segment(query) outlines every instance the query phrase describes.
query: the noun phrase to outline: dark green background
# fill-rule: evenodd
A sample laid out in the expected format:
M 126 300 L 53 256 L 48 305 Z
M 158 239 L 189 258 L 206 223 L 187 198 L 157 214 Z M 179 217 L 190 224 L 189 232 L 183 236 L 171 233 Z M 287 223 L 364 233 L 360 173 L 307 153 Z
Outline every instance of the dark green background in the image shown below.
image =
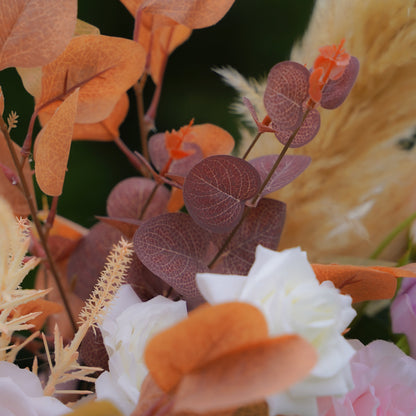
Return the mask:
M 210 68 L 229 65 L 248 77 L 263 77 L 276 62 L 288 59 L 293 42 L 301 36 L 306 27 L 313 5 L 313 0 L 237 0 L 228 13 L 216 26 L 194 31 L 190 39 L 174 52 L 169 60 L 156 123 L 158 130 L 177 128 L 195 118 L 196 123 L 210 122 L 223 127 L 237 138 L 237 120 L 228 110 L 234 96 L 233 90 L 225 85 Z M 124 178 L 137 174 L 113 143 L 87 142 L 73 142 L 63 194 L 60 199 L 58 210 L 60 214 L 88 227 L 96 221 L 93 215 L 105 215 L 105 202 L 108 194 L 114 185 Z M 133 30 L 133 18 L 118 0 L 79 0 L 79 18 L 99 27 L 102 34 L 130 38 Z M 0 81 L 6 101 L 6 114 L 13 109 L 19 114 L 19 127 L 11 132 L 13 137 L 19 144 L 23 141 L 33 106 L 33 100 L 25 91 L 14 69 L 8 69 L 0 72 Z M 121 129 L 121 137 L 133 150 L 138 148 L 138 131 L 134 105 L 132 105 L 127 119 Z

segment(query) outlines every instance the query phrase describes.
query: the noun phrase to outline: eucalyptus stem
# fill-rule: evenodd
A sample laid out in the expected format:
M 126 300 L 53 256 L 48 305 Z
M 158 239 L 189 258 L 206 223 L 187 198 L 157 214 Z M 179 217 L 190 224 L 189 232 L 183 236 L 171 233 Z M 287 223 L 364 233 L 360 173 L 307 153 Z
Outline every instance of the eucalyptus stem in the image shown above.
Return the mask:
M 416 220 L 416 212 L 414 212 L 389 233 L 387 236 L 370 256 L 370 259 L 377 259 L 382 252 L 392 241 L 398 234 L 410 226 L 413 221 Z
M 139 219 L 140 220 L 142 220 L 146 211 L 148 208 L 156 193 L 158 189 L 161 185 L 161 183 L 156 183 L 151 192 L 145 203 L 140 212 Z
M 260 198 L 262 193 L 276 170 L 280 163 L 290 146 L 304 122 L 307 116 L 311 110 L 309 107 L 305 112 L 302 119 L 300 124 L 294 131 L 289 138 L 279 156 L 271 169 L 269 173 L 263 182 L 259 190 L 252 200 L 252 205 L 255 206 Z M 242 217 L 238 223 L 234 228 L 226 239 L 213 259 L 209 264 L 207 268 L 212 268 L 232 239 L 247 216 L 250 208 L 246 207 Z M 258 140 L 259 133 L 254 140 Z
M 30 191 L 21 165 L 18 159 L 18 157 L 13 146 L 13 142 L 8 131 L 8 129 L 2 117 L 0 117 L 0 129 L 3 133 L 19 177 L 21 188 L 29 207 L 31 213 L 33 224 L 34 222 L 41 243 L 47 259 L 51 273 L 56 284 L 74 332 L 77 332 L 77 326 L 73 317 L 65 291 L 60 280 L 59 274 L 57 270 L 47 243 L 47 238 L 42 228 L 42 226 L 37 216 L 37 210 Z
M 260 138 L 263 133 L 264 132 L 258 131 L 256 135 L 252 142 L 242 157 L 243 160 L 245 160 L 250 152 L 257 142 L 259 138 Z
M 136 99 L 137 113 L 139 125 L 140 132 L 141 152 L 145 158 L 149 161 L 149 156 L 147 140 L 150 129 L 149 123 L 146 122 L 144 112 L 143 91 L 145 84 L 147 80 L 147 74 L 145 73 L 141 78 L 139 82 L 134 85 L 134 90 Z
M 211 269 L 216 262 L 217 262 L 219 258 L 223 253 L 225 249 L 228 245 L 234 236 L 245 219 L 250 211 L 250 207 L 245 207 L 245 209 L 241 218 L 237 225 L 234 228 L 227 237 L 215 256 L 208 265 L 208 268 Z

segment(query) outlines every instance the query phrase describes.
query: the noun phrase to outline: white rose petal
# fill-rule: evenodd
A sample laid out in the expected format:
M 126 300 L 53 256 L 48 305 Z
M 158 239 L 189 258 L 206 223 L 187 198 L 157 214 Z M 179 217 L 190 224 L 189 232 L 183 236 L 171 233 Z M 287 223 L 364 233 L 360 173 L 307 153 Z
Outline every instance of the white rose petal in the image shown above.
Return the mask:
M 57 399 L 49 396 L 44 396 L 40 381 L 37 376 L 28 370 L 20 368 L 14 364 L 4 361 L 0 361 L 0 415 L 5 416 L 60 416 L 71 412 L 71 409 L 66 406 Z
M 126 415 L 130 415 L 138 401 L 141 386 L 148 372 L 143 359 L 144 351 L 148 341 L 156 334 L 187 317 L 186 303 L 182 301 L 175 302 L 162 296 L 158 296 L 146 302 L 142 302 L 137 296 L 130 285 L 123 285 L 119 290 L 110 311 L 105 316 L 101 329 L 105 347 L 109 356 L 109 371 L 101 374 L 96 383 L 96 390 L 98 399 L 109 399 Z
M 299 414 L 303 416 L 317 416 L 316 397 L 327 395 L 345 395 L 353 386 L 349 362 L 355 351 L 344 338 L 342 334 L 357 312 L 351 307 L 351 297 L 340 294 L 330 281 L 319 283 L 305 253 L 298 248 L 277 252 L 258 245 L 256 252 L 256 259 L 247 276 L 233 276 L 204 273 L 197 275 L 198 288 L 204 297 L 212 304 L 235 300 L 244 301 L 255 305 L 264 313 L 271 336 L 294 333 L 303 337 L 314 346 L 318 355 L 318 361 L 308 377 L 284 392 L 268 398 L 270 414 Z

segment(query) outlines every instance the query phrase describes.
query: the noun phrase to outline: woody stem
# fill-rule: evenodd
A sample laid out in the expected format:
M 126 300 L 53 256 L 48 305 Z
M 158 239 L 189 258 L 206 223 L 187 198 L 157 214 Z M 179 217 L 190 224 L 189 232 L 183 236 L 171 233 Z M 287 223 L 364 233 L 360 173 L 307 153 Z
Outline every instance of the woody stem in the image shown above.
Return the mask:
M 56 284 L 74 332 L 76 332 L 77 328 L 73 315 L 72 315 L 68 300 L 63 287 L 49 248 L 46 236 L 43 230 L 40 222 L 37 216 L 37 211 L 23 171 L 22 166 L 19 162 L 17 155 L 13 146 L 13 142 L 9 134 L 8 129 L 2 117 L 0 117 L 0 129 L 4 135 L 15 166 L 18 174 L 22 189 L 24 195 L 28 204 L 31 214 L 33 223 L 34 223 L 47 259 L 51 273 Z

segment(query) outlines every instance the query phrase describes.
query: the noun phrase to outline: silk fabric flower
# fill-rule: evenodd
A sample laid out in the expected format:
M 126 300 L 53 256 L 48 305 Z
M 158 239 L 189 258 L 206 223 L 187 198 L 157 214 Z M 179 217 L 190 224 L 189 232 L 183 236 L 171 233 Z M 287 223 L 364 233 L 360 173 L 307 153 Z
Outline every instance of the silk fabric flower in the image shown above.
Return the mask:
M 109 356 L 109 370 L 100 375 L 96 382 L 97 399 L 109 399 L 127 416 L 131 414 L 138 402 L 141 385 L 148 372 L 143 359 L 143 353 L 147 343 L 154 335 L 181 320 L 187 316 L 186 303 L 182 301 L 175 302 L 162 296 L 158 296 L 146 302 L 142 302 L 135 293 L 130 285 L 123 285 L 119 290 L 112 306 L 104 319 L 101 329 L 105 346 Z
M 316 278 L 311 265 L 307 262 L 306 254 L 298 248 L 277 252 L 258 245 L 256 252 L 256 259 L 247 276 L 209 274 L 211 273 L 197 274 L 197 282 L 199 290 L 208 302 L 213 304 L 236 300 L 248 302 L 258 307 L 265 315 L 271 336 L 293 333 L 302 336 L 314 346 L 318 355 L 318 362 L 306 379 L 290 388 L 284 393 L 272 396 L 267 399 L 271 415 L 298 414 L 305 416 L 314 416 L 318 415 L 316 396 L 339 394 L 344 395 L 353 387 L 349 365 L 349 361 L 355 351 L 344 338 L 342 334 L 355 315 L 350 296 L 341 295 L 329 280 L 320 284 Z

